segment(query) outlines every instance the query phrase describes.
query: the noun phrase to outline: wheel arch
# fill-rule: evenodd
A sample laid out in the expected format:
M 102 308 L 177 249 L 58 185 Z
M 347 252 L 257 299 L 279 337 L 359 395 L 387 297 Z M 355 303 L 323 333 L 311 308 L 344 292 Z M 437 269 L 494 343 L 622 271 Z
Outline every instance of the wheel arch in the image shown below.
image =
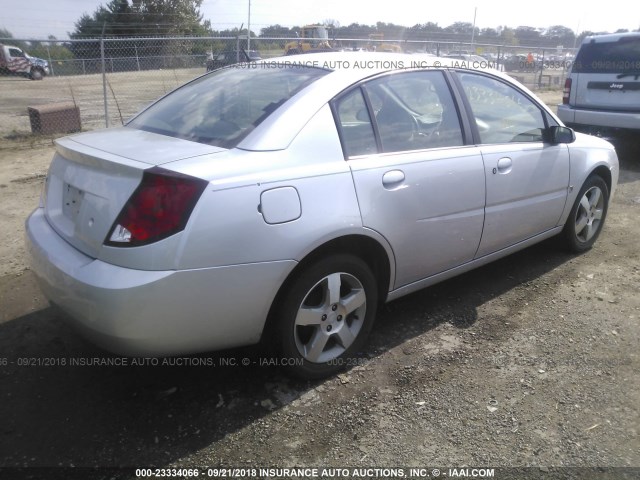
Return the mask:
M 606 219 L 610 196 L 609 192 L 611 179 L 594 168 L 588 175 L 579 189 L 562 232 L 564 243 L 570 253 L 580 254 L 590 250 L 600 235 Z M 601 191 L 602 195 L 586 197 L 589 192 L 595 189 Z M 583 206 L 585 201 L 589 203 L 587 207 Z M 599 207 L 600 201 L 602 201 L 602 207 Z M 596 215 L 598 208 L 600 213 Z
M 578 177 L 569 179 L 574 189 L 568 195 L 564 210 L 558 222 L 557 226 L 565 225 L 571 210 L 579 192 L 584 184 L 591 176 L 596 175 L 602 178 L 607 187 L 610 201 L 612 197 L 615 189 L 615 182 L 617 182 L 617 174 L 614 175 L 609 164 L 605 163 L 599 163 L 590 167 L 592 168 L 582 170 L 584 173 Z M 580 170 L 580 167 L 576 168 L 573 164 L 570 170 Z
M 328 241 L 318 246 L 307 254 L 289 274 L 278 290 L 271 305 L 262 335 L 263 340 L 268 337 L 268 333 L 275 320 L 275 313 L 284 295 L 301 272 L 324 256 L 332 254 L 351 254 L 361 259 L 371 268 L 377 284 L 379 305 L 385 303 L 388 294 L 395 274 L 392 253 L 389 248 L 373 237 L 363 234 L 349 234 Z
M 585 179 L 593 175 L 597 175 L 601 177 L 605 182 L 607 186 L 609 194 L 611 194 L 612 188 L 612 177 L 610 169 L 604 165 L 599 165 L 589 173 Z

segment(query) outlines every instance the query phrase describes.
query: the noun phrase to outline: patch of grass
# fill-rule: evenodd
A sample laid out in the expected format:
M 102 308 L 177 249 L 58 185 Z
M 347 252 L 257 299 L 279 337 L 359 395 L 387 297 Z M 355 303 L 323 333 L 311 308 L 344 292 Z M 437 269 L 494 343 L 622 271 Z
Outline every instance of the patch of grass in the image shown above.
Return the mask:
M 0 142 L 0 151 L 19 150 L 23 150 L 35 148 L 51 146 L 56 138 L 60 138 L 66 134 L 45 135 L 39 134 L 35 134 L 31 132 L 12 130 L 10 133 L 1 138 L 6 141 Z

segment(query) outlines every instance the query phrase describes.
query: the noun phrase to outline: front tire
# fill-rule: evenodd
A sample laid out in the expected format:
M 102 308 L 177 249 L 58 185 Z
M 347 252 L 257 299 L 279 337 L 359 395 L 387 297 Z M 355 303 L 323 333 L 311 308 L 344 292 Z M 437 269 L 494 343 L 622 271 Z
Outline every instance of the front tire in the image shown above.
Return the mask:
M 349 366 L 354 354 L 361 348 L 374 322 L 378 300 L 377 285 L 372 271 L 364 261 L 352 255 L 338 254 L 319 261 L 304 269 L 291 284 L 277 312 L 276 345 L 284 363 L 293 375 L 306 379 L 315 379 L 327 377 Z
M 30 77 L 33 80 L 42 80 L 44 76 L 42 70 L 39 69 L 39 68 L 35 68 L 31 70 Z
M 598 237 L 603 227 L 607 213 L 609 200 L 609 191 L 606 183 L 599 175 L 592 175 L 586 180 L 579 193 L 565 225 L 562 235 L 569 250 L 576 253 L 581 253 L 591 249 Z

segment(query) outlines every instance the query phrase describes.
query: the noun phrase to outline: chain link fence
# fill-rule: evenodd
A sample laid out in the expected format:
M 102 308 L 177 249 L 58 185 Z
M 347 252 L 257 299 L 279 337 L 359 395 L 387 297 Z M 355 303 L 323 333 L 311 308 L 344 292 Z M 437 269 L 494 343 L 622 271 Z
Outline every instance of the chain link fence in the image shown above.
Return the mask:
M 47 65 L 48 73 L 42 80 L 34 81 L 22 76 L 0 76 L 0 139 L 17 138 L 35 133 L 60 134 L 80 129 L 85 130 L 120 125 L 151 102 L 179 86 L 211 69 L 237 62 L 245 50 L 254 59 L 281 56 L 301 42 L 296 38 L 272 38 L 200 37 L 162 38 L 115 38 L 57 41 L 0 39 L 0 44 L 17 46 L 27 53 L 41 58 L 31 58 L 32 64 Z M 377 39 L 335 39 L 331 41 L 333 49 L 342 50 L 392 51 L 450 56 L 471 64 L 485 63 L 508 73 L 532 89 L 561 88 L 574 56 L 571 50 L 532 47 L 472 44 L 455 42 L 401 41 Z

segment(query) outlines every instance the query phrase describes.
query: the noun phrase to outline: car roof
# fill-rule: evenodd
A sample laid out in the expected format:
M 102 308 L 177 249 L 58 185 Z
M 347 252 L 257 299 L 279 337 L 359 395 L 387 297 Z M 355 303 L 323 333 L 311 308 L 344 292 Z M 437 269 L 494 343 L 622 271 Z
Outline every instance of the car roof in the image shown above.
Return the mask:
M 624 38 L 640 37 L 640 32 L 627 32 L 625 33 L 607 34 L 587 36 L 583 41 L 582 44 L 593 43 L 597 43 L 614 42 Z

